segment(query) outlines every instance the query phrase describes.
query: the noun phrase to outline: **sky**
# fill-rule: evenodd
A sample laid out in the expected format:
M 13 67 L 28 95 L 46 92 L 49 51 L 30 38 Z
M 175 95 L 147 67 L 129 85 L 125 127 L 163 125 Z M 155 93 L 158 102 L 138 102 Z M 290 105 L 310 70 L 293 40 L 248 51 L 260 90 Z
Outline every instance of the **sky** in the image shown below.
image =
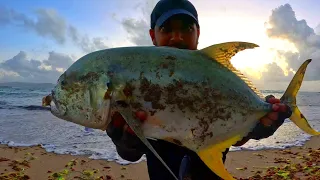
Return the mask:
M 80 0 L 56 1 L 50 0 L 42 1 L 34 0 L 22 1 L 0 0 L 0 82 L 20 81 L 25 82 L 48 82 L 55 83 L 58 77 L 75 61 L 86 54 L 96 50 L 116 47 L 152 45 L 148 32 L 149 26 L 150 14 L 157 0 Z M 306 59 L 313 59 L 307 70 L 302 89 L 320 91 L 320 41 L 320 12 L 320 1 L 312 0 L 279 0 L 275 1 L 255 0 L 231 0 L 227 1 L 219 0 L 190 0 L 197 9 L 200 23 L 200 36 L 198 50 L 211 45 L 228 41 L 245 41 L 259 44 L 259 48 L 242 51 L 232 58 L 232 63 L 243 73 L 259 87 L 266 89 L 285 89 L 295 72 Z

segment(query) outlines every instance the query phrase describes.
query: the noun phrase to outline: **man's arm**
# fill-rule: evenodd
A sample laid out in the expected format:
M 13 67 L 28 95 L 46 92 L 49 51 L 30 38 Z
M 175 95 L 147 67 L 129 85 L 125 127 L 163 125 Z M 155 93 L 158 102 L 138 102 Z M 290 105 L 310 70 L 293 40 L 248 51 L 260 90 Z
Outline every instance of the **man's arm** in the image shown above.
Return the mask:
M 112 120 L 111 122 L 108 126 L 106 131 L 108 135 L 116 146 L 116 149 L 120 157 L 128 161 L 134 162 L 135 161 L 139 160 L 144 153 L 144 150 L 145 146 L 137 136 L 133 134 L 133 131 L 129 129 L 128 128 L 125 121 L 122 116 L 118 113 L 116 113 L 112 116 Z
M 241 146 L 251 139 L 259 140 L 265 138 L 272 136 L 277 129 L 282 125 L 285 119 L 290 117 L 292 113 L 291 109 L 287 106 L 283 104 L 279 104 L 277 103 L 280 103 L 280 100 L 275 98 L 273 95 L 270 95 L 266 97 L 266 101 L 272 104 L 277 104 L 278 104 L 278 106 L 275 110 L 276 111 L 267 114 L 267 115 L 260 119 L 260 121 L 254 129 L 253 131 L 248 134 L 248 136 L 244 137 L 241 141 L 237 142 L 234 146 Z

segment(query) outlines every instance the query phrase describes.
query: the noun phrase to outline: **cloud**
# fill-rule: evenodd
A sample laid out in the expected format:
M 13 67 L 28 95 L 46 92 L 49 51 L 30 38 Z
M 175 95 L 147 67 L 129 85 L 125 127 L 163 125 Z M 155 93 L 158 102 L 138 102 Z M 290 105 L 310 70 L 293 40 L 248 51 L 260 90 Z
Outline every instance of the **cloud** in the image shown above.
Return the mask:
M 283 38 L 286 39 L 290 40 L 295 43 L 300 42 L 305 40 L 311 35 L 315 34 L 313 29 L 308 26 L 306 20 L 302 19 L 303 20 L 297 20 L 295 16 L 295 13 L 292 8 L 288 3 L 277 8 L 272 11 L 272 14 L 269 19 L 269 24 L 273 27 L 269 29 L 267 29 L 267 33 L 269 37 Z
M 37 16 L 37 20 L 35 21 L 31 18 L 27 16 L 26 15 L 15 11 L 16 10 L 5 8 L 7 7 L 0 7 L 0 25 L 15 25 L 20 27 L 24 29 L 24 30 L 36 32 L 39 35 L 43 37 L 50 37 L 60 44 L 63 44 L 66 40 L 66 35 L 65 37 L 67 24 L 66 22 L 62 17 L 58 15 L 56 11 L 52 9 L 39 9 L 35 11 L 35 15 Z
M 67 55 L 55 52 L 49 52 L 48 59 L 40 61 L 41 60 L 28 59 L 27 52 L 21 51 L 12 58 L 1 63 L 0 64 L 0 81 L 4 81 L 8 82 L 10 81 L 33 82 L 48 82 L 55 83 L 58 78 L 74 61 Z
M 71 66 L 74 61 L 72 60 L 70 56 L 52 51 L 48 53 L 50 54 L 49 55 L 48 59 L 43 61 L 43 64 L 47 66 L 51 66 L 53 67 L 66 69 Z
M 5 79 L 8 80 L 6 79 L 10 79 L 10 81 L 17 81 L 20 77 L 21 76 L 17 73 L 13 71 L 10 71 L 0 68 L 0 82 Z
M 57 11 L 53 9 L 47 9 L 41 8 L 37 9 L 34 13 L 37 18 L 32 18 L 22 13 L 18 12 L 13 9 L 9 9 L 5 7 L 0 7 L 0 26 L 16 26 L 22 28 L 27 31 L 33 32 L 42 37 L 51 38 L 59 44 L 65 44 L 69 40 L 70 40 L 85 53 L 89 53 L 90 52 L 109 47 L 104 43 L 104 38 L 100 37 L 95 37 L 91 38 L 86 34 L 81 34 L 76 27 L 66 21 L 63 17 L 59 15 Z
M 152 42 L 149 35 L 149 27 L 145 20 L 136 20 L 131 18 L 127 18 L 127 19 L 122 20 L 121 24 L 128 34 L 129 41 L 136 45 L 152 45 Z
M 293 71 L 289 71 L 285 72 L 277 63 L 273 62 L 265 66 L 266 69 L 267 70 L 262 73 L 261 80 L 265 81 L 280 82 L 286 81 L 290 80 L 293 76 L 294 75 Z M 284 76 L 284 74 L 287 74 L 287 76 Z
M 141 13 L 141 18 L 137 19 L 131 18 L 132 17 L 125 18 L 121 20 L 121 24 L 124 29 L 128 34 L 128 37 L 129 41 L 136 45 L 146 46 L 148 45 L 152 45 L 152 43 L 151 39 L 149 35 L 150 23 L 150 15 L 154 7 L 158 1 L 154 0 L 150 0 L 148 1 L 143 1 L 137 4 L 135 8 L 136 9 Z
M 77 29 L 73 26 L 69 26 L 68 32 L 73 42 L 85 52 L 88 53 L 96 50 L 109 48 L 108 47 L 104 42 L 103 43 L 104 38 L 98 37 L 96 37 L 92 39 L 89 38 L 88 35 L 81 35 Z
M 286 39 L 294 44 L 298 51 L 297 53 L 289 52 L 278 51 L 278 56 L 285 60 L 286 67 L 281 66 L 284 73 L 291 71 L 296 71 L 304 61 L 311 58 L 313 60 L 309 66 L 306 73 L 305 80 L 320 80 L 320 73 L 318 70 L 320 66 L 320 35 L 316 34 L 317 28 L 314 29 L 307 25 L 307 21 L 303 19 L 298 21 L 292 8 L 289 4 L 285 4 L 273 10 L 271 15 L 267 23 L 268 28 L 266 30 L 267 35 L 271 38 L 280 39 Z M 267 67 L 268 69 L 273 68 L 277 69 L 274 64 Z M 279 73 L 272 76 L 279 75 L 278 78 L 282 77 Z M 291 79 L 290 73 L 287 79 Z M 272 69 L 271 72 L 275 73 Z
M 318 35 L 320 35 L 320 23 L 315 29 L 315 33 Z

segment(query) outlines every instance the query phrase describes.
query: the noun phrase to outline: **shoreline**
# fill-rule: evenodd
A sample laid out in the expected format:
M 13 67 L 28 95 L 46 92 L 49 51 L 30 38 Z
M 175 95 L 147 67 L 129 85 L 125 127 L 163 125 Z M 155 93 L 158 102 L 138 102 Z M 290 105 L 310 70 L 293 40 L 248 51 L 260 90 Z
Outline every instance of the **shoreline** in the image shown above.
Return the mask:
M 146 161 L 142 161 L 138 163 L 125 165 L 121 165 L 113 161 L 89 159 L 89 156 L 83 155 L 56 154 L 51 152 L 47 152 L 40 145 L 25 147 L 12 147 L 4 144 L 0 146 L 0 180 L 6 180 L 5 176 L 11 176 L 28 178 L 33 179 L 58 179 L 59 176 L 68 179 L 76 179 L 87 178 L 96 179 L 100 177 L 102 179 L 149 180 L 148 175 Z M 284 179 L 284 177 L 290 177 L 293 173 L 297 179 L 320 179 L 320 137 L 311 137 L 311 139 L 305 142 L 303 146 L 299 147 L 295 146 L 283 149 L 251 150 L 230 151 L 227 156 L 225 166 L 230 173 L 238 179 L 247 179 L 257 174 L 261 174 L 252 179 L 262 179 L 266 177 L 273 179 Z

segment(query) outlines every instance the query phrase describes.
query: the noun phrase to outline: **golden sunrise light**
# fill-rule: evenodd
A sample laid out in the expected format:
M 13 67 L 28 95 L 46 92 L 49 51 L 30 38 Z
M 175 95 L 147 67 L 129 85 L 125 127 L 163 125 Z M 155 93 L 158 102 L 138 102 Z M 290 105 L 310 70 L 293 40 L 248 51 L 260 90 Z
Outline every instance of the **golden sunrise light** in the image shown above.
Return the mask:
M 244 50 L 236 54 L 231 60 L 232 63 L 236 68 L 250 76 L 250 78 L 261 79 L 261 72 L 268 72 L 264 65 L 274 62 L 284 71 L 284 76 L 288 75 L 288 65 L 285 58 L 279 55 L 277 51 L 297 53 L 298 50 L 293 43 L 286 39 L 274 38 L 269 38 L 266 33 L 267 28 L 271 27 L 261 19 L 246 17 L 226 17 L 213 18 L 209 16 L 202 18 L 200 41 L 200 49 L 215 43 L 219 43 L 224 41 L 242 41 L 251 42 L 260 46 L 257 48 Z M 294 72 L 291 68 L 289 71 Z

